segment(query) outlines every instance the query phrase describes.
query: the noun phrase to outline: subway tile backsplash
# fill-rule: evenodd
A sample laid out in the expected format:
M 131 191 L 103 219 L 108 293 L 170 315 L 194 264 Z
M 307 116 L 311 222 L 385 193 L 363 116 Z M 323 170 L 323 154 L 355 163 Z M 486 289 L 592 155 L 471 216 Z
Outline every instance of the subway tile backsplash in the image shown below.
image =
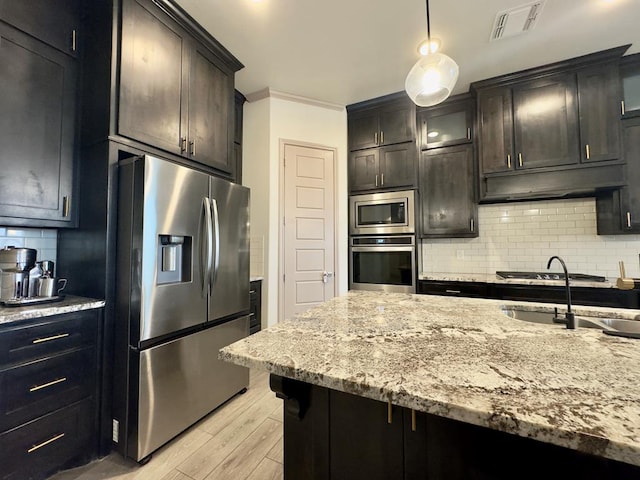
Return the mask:
M 56 261 L 57 241 L 57 229 L 51 229 L 15 228 L 11 227 L 0 227 L 0 248 L 7 246 L 11 246 L 29 248 L 33 248 L 37 250 L 37 260 L 49 260 Z
M 549 257 L 557 255 L 564 259 L 570 272 L 599 275 L 614 279 L 618 276 L 618 263 L 621 259 L 625 264 L 627 276 L 640 278 L 640 235 L 597 236 L 595 198 L 574 199 L 488 205 L 480 205 L 478 216 L 480 237 L 469 239 L 422 239 L 422 273 L 429 274 L 453 273 L 460 274 L 493 274 L 497 271 L 545 271 Z M 556 263 L 551 270 L 559 269 Z

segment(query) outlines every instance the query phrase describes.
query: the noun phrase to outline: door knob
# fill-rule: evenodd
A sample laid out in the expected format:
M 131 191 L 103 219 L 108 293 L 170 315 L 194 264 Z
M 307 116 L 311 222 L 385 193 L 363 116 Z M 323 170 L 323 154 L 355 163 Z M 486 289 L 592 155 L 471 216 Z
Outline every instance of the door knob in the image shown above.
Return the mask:
M 327 283 L 329 278 L 333 276 L 333 272 L 328 272 L 324 271 L 322 275 L 322 279 L 323 283 Z

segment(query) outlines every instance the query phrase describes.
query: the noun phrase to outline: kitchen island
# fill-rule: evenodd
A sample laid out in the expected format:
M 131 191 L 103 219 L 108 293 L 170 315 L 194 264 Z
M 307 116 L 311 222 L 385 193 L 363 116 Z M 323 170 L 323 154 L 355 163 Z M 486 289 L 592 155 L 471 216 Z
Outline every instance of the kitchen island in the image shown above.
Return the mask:
M 223 349 L 220 358 L 248 367 L 267 368 L 272 374 L 272 387 L 285 401 L 285 478 L 534 478 L 538 477 L 609 478 L 640 478 L 640 340 L 608 336 L 595 329 L 566 330 L 560 325 L 538 325 L 507 317 L 500 309 L 516 302 L 372 292 L 352 292 Z M 640 320 L 639 311 L 577 306 L 575 313 Z M 553 310 L 553 304 L 518 303 L 520 309 Z

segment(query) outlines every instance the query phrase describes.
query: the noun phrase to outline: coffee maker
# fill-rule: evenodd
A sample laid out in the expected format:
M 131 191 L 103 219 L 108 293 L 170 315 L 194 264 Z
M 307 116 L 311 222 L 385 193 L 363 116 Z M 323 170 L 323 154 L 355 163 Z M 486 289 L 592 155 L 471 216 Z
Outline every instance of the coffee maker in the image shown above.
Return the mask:
M 25 298 L 29 297 L 29 272 L 35 267 L 37 254 L 36 249 L 22 248 L 17 248 L 12 246 L 8 246 L 0 250 L 0 300 L 4 301 Z

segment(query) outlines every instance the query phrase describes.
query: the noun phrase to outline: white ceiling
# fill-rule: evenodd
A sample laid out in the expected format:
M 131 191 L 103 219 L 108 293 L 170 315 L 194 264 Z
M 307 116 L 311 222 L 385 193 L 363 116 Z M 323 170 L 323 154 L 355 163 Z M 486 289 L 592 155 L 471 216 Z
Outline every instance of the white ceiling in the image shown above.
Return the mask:
M 425 0 L 241 0 L 176 0 L 179 4 L 246 66 L 236 75 L 236 88 L 246 95 L 268 87 L 277 91 L 341 105 L 345 105 L 402 90 L 406 75 L 418 58 L 417 45 L 426 35 Z M 431 33 L 442 40 L 441 51 L 452 57 L 460 66 L 460 75 L 454 94 L 467 91 L 471 82 L 626 44 L 633 44 L 627 53 L 640 52 L 640 0 L 547 0 L 534 29 L 522 35 L 488 42 L 497 12 L 528 3 L 532 0 L 430 0 Z

